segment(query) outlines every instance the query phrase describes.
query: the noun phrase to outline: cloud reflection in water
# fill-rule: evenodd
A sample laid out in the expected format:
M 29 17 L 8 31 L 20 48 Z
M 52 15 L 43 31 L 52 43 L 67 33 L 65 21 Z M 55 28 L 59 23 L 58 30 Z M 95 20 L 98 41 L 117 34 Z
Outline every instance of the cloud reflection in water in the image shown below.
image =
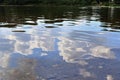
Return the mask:
M 101 25 L 100 18 L 100 14 L 96 13 L 98 17 L 96 19 L 96 15 L 91 14 L 95 14 L 95 12 L 91 12 L 88 16 L 88 13 L 84 14 L 83 13 L 76 17 L 79 19 L 75 20 L 70 18 L 56 20 L 55 19 L 48 21 L 44 19 L 39 19 L 34 21 L 30 18 L 25 19 L 30 21 L 26 21 L 25 25 L 20 25 L 20 27 L 27 32 L 22 33 L 18 32 L 14 33 L 11 28 L 0 28 L 0 61 L 0 80 L 43 80 L 96 80 L 119 80 L 119 72 L 120 66 L 119 57 L 119 48 L 118 43 L 119 45 L 119 39 L 120 35 L 117 33 L 110 33 L 99 31 L 104 28 L 98 27 Z M 83 12 L 89 12 L 87 9 L 83 9 Z M 89 21 L 90 18 L 93 21 Z M 30 13 L 27 12 L 29 16 Z M 37 17 L 40 14 L 38 13 Z M 26 24 L 31 24 L 32 25 L 28 25 Z M 49 29 L 47 28 L 45 27 L 49 27 Z M 66 16 L 69 15 L 68 13 Z M 67 13 L 70 11 L 66 12 Z M 55 26 L 56 28 L 53 27 Z M 97 28 L 95 27 L 98 26 Z
M 33 80 L 46 79 L 44 80 L 51 79 L 55 79 L 53 80 L 59 79 L 76 80 L 81 79 L 90 80 L 94 80 L 99 79 L 97 80 L 105 79 L 105 78 L 109 80 L 110 78 L 113 79 L 117 73 L 115 72 L 110 72 L 113 70 L 109 70 L 109 71 L 104 73 L 104 75 L 101 75 L 101 78 L 99 78 L 99 74 L 103 74 L 104 70 L 107 69 L 115 69 L 115 66 L 107 66 L 118 62 L 114 59 L 116 59 L 116 56 L 112 50 L 113 47 L 108 47 L 108 44 L 105 44 L 108 39 L 101 34 L 96 33 L 92 32 L 73 31 L 69 31 L 64 34 L 60 30 L 54 29 L 48 30 L 50 29 L 46 29 L 42 31 L 38 31 L 38 27 L 37 27 L 30 32 L 20 33 L 15 33 L 9 32 L 9 34 L 1 34 L 8 37 L 0 38 L 1 43 L 0 45 L 1 49 L 0 54 L 0 60 L 2 63 L 0 66 L 2 68 L 0 71 L 0 78 L 4 80 L 12 80 L 19 79 L 19 77 L 21 77 L 20 79 L 23 80 Z M 13 62 L 18 66 L 15 66 L 11 67 L 12 64 L 13 66 Z M 106 75 L 110 75 L 107 73 L 111 73 L 112 77 Z M 36 33 L 31 33 L 31 32 L 35 32 Z M 112 46 L 112 44 L 109 45 Z M 117 65 L 120 66 L 120 64 Z M 15 62 L 13 61 L 16 60 Z

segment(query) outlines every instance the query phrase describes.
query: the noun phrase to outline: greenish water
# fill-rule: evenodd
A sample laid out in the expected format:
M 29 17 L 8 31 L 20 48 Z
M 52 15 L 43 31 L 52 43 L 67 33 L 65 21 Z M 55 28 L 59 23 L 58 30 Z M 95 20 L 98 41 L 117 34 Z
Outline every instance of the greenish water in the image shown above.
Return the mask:
M 34 7 L 15 7 L 9 6 L 7 7 L 0 7 L 0 80 L 120 80 L 120 23 L 120 8 L 108 7 L 52 7 L 48 6 Z

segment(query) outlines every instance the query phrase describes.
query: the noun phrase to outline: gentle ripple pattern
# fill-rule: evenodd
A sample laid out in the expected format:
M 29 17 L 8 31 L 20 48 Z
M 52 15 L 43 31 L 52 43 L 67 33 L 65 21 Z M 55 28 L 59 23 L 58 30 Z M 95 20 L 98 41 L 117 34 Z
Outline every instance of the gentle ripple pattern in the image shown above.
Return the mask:
M 73 7 L 59 6 L 61 7 L 45 6 L 35 7 L 29 6 L 19 7 L 11 6 L 9 7 L 0 7 L 0 80 L 120 80 L 120 31 L 120 18 L 119 12 L 120 14 L 120 8 L 118 7 Z

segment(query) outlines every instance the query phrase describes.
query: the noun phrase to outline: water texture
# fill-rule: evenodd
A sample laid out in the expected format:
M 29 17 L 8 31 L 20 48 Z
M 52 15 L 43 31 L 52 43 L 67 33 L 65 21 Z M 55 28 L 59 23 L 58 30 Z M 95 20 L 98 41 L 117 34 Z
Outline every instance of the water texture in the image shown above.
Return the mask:
M 54 7 L 49 6 L 33 7 L 14 7 L 0 7 L 0 80 L 120 80 L 120 8 L 110 7 L 68 7 L 64 6 Z

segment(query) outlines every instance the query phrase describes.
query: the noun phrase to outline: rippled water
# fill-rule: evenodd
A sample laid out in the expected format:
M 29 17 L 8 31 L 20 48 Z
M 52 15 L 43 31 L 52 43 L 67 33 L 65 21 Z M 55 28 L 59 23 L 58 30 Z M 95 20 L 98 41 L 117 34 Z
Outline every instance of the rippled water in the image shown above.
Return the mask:
M 113 8 L 115 7 L 65 7 L 67 6 L 57 7 L 44 6 L 38 7 L 12 7 L 0 7 L 0 80 L 120 80 L 120 23 L 120 7 Z

